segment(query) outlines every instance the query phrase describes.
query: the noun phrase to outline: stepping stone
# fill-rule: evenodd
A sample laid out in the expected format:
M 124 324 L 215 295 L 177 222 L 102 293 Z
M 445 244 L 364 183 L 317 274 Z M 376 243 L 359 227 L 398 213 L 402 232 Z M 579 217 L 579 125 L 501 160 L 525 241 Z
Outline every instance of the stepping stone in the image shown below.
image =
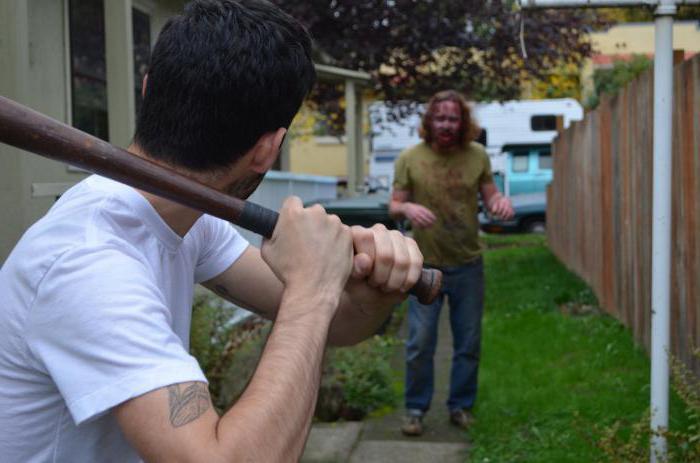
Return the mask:
M 307 443 L 304 453 L 301 460 L 302 463 L 326 463 L 347 462 L 354 446 L 362 429 L 363 422 L 342 422 L 340 423 L 317 423 L 313 425 Z
M 381 463 L 392 462 L 431 463 L 464 463 L 467 459 L 468 448 L 467 444 L 451 443 L 419 442 L 392 441 L 362 441 L 353 452 L 349 463 Z

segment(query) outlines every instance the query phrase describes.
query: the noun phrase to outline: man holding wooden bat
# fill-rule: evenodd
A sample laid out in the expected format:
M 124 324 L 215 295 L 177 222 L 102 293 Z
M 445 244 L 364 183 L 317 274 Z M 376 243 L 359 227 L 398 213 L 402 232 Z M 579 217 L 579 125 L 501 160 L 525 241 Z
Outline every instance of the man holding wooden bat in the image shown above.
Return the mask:
M 325 344 L 352 344 L 370 335 L 419 278 L 423 259 L 414 241 L 381 227 L 350 229 L 318 206 L 304 209 L 298 197 L 286 200 L 273 235 L 259 250 L 249 246 L 228 223 L 185 206 L 99 176 L 92 176 L 67 192 L 42 219 L 27 231 L 0 270 L 0 458 L 3 462 L 194 461 L 296 461 L 301 454 L 313 416 Z M 170 20 L 164 27 L 153 53 L 131 152 L 241 199 L 252 193 L 275 160 L 288 126 L 315 80 L 309 36 L 302 26 L 264 0 L 199 0 L 187 5 L 185 13 Z M 275 322 L 255 374 L 240 400 L 220 418 L 213 410 L 204 375 L 188 349 L 193 284 L 199 283 Z

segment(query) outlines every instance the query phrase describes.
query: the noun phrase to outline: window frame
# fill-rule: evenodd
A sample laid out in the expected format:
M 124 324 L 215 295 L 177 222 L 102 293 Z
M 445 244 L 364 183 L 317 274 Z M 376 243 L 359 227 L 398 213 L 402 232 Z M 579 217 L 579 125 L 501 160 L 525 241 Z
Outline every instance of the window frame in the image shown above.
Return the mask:
M 64 112 L 64 119 L 67 124 L 73 126 L 74 122 L 73 105 L 73 84 L 71 38 L 70 0 L 61 0 L 63 12 L 64 68 L 64 87 L 65 91 Z M 150 39 L 150 47 L 153 48 L 157 39 L 157 34 L 154 28 L 155 24 L 156 2 L 152 0 L 133 0 L 131 7 L 147 15 L 149 19 Z M 88 171 L 71 165 L 67 165 L 67 171 L 71 172 L 88 173 Z
M 152 52 L 157 36 L 154 32 L 154 19 L 155 3 L 150 0 L 132 0 L 132 10 L 137 10 L 141 13 L 145 14 L 148 18 L 148 23 L 150 39 L 149 47 Z M 134 82 L 134 91 L 141 87 L 141 82 Z M 133 40 L 133 29 L 132 32 L 132 50 L 134 45 Z M 134 108 L 136 111 L 136 100 L 134 103 Z M 132 29 L 133 27 L 133 12 L 132 14 Z M 138 118 L 138 112 L 134 117 Z
M 72 58 L 71 35 L 70 0 L 62 0 L 63 4 L 64 52 L 64 63 L 65 97 L 65 123 L 74 127 L 73 100 L 74 98 L 73 85 Z M 68 164 L 66 164 L 66 171 L 72 173 L 81 173 L 90 174 L 90 171 Z M 108 76 L 106 74 L 105 82 Z

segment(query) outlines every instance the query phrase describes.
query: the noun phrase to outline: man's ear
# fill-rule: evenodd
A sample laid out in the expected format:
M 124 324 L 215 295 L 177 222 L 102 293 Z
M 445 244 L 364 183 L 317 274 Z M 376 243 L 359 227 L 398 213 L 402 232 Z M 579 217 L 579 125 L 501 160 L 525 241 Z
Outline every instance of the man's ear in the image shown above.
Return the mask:
M 143 78 L 142 81 L 142 98 L 145 98 L 146 90 L 148 79 L 148 73 L 146 73 Z
M 258 141 L 253 149 L 253 157 L 251 161 L 250 167 L 254 172 L 262 174 L 266 173 L 272 166 L 275 162 L 280 152 L 287 132 L 287 128 L 280 128 L 275 131 L 264 134 Z

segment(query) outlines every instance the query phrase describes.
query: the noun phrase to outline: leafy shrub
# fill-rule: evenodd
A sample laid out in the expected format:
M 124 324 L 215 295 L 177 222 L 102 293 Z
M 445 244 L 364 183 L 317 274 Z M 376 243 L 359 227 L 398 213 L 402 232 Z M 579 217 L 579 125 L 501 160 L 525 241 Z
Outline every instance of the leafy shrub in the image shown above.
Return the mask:
M 233 327 L 228 323 L 234 316 L 236 309 L 213 296 L 199 294 L 194 298 L 190 340 L 190 351 L 198 360 L 202 369 L 206 372 L 212 369 L 219 360 L 222 352 L 227 342 Z
M 644 55 L 633 55 L 630 61 L 620 60 L 616 60 L 611 69 L 599 69 L 595 70 L 593 75 L 594 87 L 594 94 L 589 96 L 585 104 L 586 108 L 591 109 L 595 109 L 601 101 L 603 95 L 614 96 L 630 82 L 652 66 L 652 60 Z
M 271 324 L 263 319 L 254 316 L 236 324 L 231 323 L 238 309 L 214 295 L 205 294 L 196 296 L 193 306 L 193 313 L 190 343 L 190 352 L 197 359 L 209 382 L 209 388 L 213 404 L 220 412 L 231 406 L 243 391 L 254 371 L 263 348 L 265 339 Z
M 394 407 L 399 397 L 393 386 L 394 378 L 391 362 L 398 340 L 392 336 L 376 336 L 353 347 L 329 349 L 324 366 L 323 377 L 315 416 L 323 421 L 334 421 L 338 419 L 359 420 L 372 411 L 386 407 Z
M 213 404 L 220 411 L 226 410 L 239 398 L 253 374 L 258 363 L 272 324 L 258 317 L 252 317 L 238 324 L 231 324 L 237 309 L 216 296 L 209 294 L 197 295 L 194 301 L 190 348 L 192 354 L 199 362 L 208 380 Z M 335 348 L 328 349 L 324 362 L 323 373 L 316 414 L 322 421 L 335 421 L 339 419 L 356 420 L 377 409 L 394 405 L 399 397 L 393 387 L 394 376 L 390 363 L 398 340 L 390 334 L 398 330 L 406 310 L 406 303 L 394 310 L 394 315 L 381 327 L 386 336 L 376 336 L 353 347 Z

